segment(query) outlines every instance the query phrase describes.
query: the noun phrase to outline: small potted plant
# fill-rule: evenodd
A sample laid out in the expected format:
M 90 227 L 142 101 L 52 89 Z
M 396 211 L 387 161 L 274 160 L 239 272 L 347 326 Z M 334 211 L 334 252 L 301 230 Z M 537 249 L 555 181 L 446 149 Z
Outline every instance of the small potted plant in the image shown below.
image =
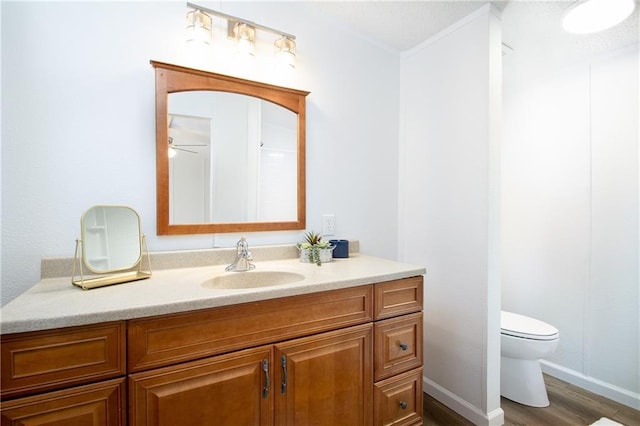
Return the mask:
M 332 260 L 332 254 L 334 247 L 327 241 L 322 240 L 322 238 L 320 234 L 313 231 L 310 231 L 305 234 L 305 241 L 296 245 L 300 251 L 300 261 L 304 263 L 315 263 L 320 267 L 322 263 L 331 262 Z

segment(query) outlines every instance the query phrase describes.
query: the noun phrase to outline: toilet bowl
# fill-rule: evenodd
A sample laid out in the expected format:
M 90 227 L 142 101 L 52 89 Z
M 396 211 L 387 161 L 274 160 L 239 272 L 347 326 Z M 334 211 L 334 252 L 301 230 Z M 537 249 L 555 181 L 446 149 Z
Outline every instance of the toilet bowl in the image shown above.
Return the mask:
M 502 310 L 501 315 L 501 395 L 513 401 L 526 405 L 536 407 L 548 407 L 549 402 L 539 360 L 547 357 L 555 351 L 559 342 L 559 333 L 556 328 L 542 321 L 536 319 Z

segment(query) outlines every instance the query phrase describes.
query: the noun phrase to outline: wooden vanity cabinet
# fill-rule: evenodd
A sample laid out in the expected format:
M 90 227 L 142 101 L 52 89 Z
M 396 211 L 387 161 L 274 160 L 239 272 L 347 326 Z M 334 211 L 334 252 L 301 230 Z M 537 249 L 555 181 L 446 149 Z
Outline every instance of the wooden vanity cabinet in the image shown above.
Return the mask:
M 357 287 L 236 305 L 178 314 L 129 321 L 129 425 L 147 425 L 176 424 L 166 419 L 191 419 L 185 424 L 252 425 L 330 425 L 367 426 L 372 424 L 373 410 L 373 285 Z
M 244 350 L 129 375 L 129 425 L 206 425 L 210 424 L 235 426 L 276 425 L 371 425 L 373 416 L 372 373 L 371 363 L 372 333 L 371 323 L 271 345 Z
M 207 424 L 206 418 L 220 425 L 325 425 L 329 426 L 386 425 L 422 425 L 422 276 L 377 284 L 172 315 L 129 321 L 129 424 L 134 425 L 152 425 L 169 424 L 178 419 L 188 419 L 187 424 Z
M 422 276 L 369 285 L 133 320 L 2 336 L 2 369 L 1 406 L 2 424 L 75 425 L 306 425 L 396 425 L 422 425 Z

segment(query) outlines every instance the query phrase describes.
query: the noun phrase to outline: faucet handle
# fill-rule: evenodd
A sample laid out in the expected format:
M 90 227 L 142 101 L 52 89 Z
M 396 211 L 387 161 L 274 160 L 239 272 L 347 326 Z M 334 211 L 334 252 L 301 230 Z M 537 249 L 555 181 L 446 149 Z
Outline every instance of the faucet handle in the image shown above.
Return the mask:
M 238 241 L 236 247 L 237 255 L 240 256 L 240 255 L 248 250 L 248 244 L 245 237 L 243 236 Z
M 237 243 L 236 248 L 236 257 L 233 263 L 229 265 L 225 268 L 225 271 L 231 271 L 242 272 L 254 269 L 256 266 L 250 263 L 253 259 L 252 253 L 249 251 L 249 247 L 245 237 L 243 235 Z

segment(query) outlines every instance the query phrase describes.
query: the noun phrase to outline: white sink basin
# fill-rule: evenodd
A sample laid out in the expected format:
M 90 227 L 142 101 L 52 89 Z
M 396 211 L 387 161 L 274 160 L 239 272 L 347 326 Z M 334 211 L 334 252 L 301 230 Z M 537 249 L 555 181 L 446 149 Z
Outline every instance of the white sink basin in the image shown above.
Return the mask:
M 303 275 L 291 272 L 277 271 L 250 271 L 246 272 L 231 272 L 207 280 L 202 283 L 202 287 L 214 289 L 241 289 L 260 288 L 293 283 L 301 281 L 305 278 Z

